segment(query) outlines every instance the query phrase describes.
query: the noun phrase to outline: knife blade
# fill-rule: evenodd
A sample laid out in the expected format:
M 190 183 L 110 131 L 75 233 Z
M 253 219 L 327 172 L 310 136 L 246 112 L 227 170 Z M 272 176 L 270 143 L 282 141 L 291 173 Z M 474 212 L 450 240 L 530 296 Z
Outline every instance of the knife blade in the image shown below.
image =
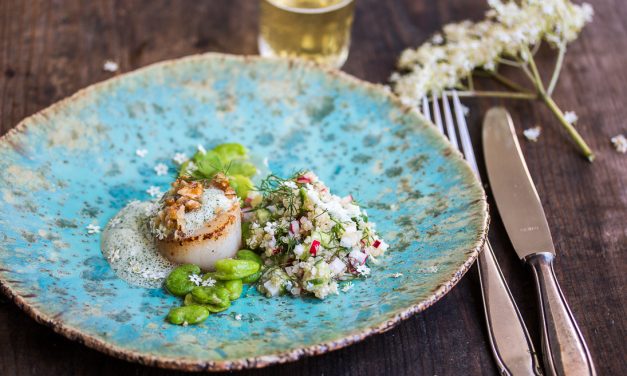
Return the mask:
M 532 254 L 539 252 L 549 252 L 556 254 L 549 228 L 540 199 L 520 150 L 511 119 L 504 109 L 496 109 L 488 112 L 485 119 L 483 131 L 484 152 L 489 179 L 500 214 L 506 225 L 506 231 L 519 257 L 523 259 Z
M 504 108 L 492 108 L 486 115 L 483 126 L 483 144 L 486 166 L 493 196 L 509 237 L 519 257 L 531 266 L 537 287 L 541 318 L 542 348 L 545 370 L 549 375 L 596 375 L 592 359 L 584 339 L 561 291 L 553 269 L 555 250 L 546 218 L 541 203 L 520 148 L 510 115 Z

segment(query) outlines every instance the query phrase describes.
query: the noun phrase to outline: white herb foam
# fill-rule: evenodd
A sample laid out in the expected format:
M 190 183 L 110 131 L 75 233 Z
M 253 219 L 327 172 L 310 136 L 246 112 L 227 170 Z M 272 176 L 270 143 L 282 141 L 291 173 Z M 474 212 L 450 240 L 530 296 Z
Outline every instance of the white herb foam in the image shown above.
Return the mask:
M 209 222 L 216 218 L 217 213 L 224 212 L 234 205 L 237 198 L 233 199 L 229 199 L 222 190 L 212 187 L 204 189 L 201 198 L 202 205 L 198 209 L 187 212 L 184 215 L 184 230 L 183 228 L 184 237 L 188 237 L 192 236 Z
M 133 201 L 123 208 L 109 221 L 102 234 L 101 249 L 104 256 L 118 276 L 130 284 L 143 287 L 154 288 L 160 287 L 166 277 L 176 266 L 159 253 L 149 227 L 149 216 L 154 209 L 154 204 L 150 202 Z

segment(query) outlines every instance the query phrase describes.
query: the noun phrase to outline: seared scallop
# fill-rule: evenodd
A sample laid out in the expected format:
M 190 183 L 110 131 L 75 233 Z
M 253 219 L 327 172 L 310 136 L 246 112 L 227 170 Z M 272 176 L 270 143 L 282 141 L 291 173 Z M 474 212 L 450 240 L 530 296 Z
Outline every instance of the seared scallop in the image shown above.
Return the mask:
M 168 259 L 173 262 L 183 264 L 188 263 L 198 265 L 204 270 L 213 270 L 215 262 L 220 259 L 234 257 L 241 245 L 241 211 L 239 202 L 225 175 L 218 175 L 210 182 L 192 181 L 184 177 L 179 178 L 173 183 L 171 188 L 160 201 L 158 210 L 151 220 L 152 233 L 156 236 L 157 248 Z

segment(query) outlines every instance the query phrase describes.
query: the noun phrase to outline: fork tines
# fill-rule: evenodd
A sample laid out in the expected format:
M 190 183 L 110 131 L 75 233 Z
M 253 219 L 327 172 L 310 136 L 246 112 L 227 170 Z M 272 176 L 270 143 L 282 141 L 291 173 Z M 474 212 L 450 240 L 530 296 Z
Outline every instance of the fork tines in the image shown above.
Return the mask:
M 479 177 L 478 170 L 474 153 L 466 122 L 463 107 L 455 90 L 448 92 L 444 91 L 439 99 L 435 94 L 432 94 L 433 119 L 440 133 L 448 137 L 453 147 L 459 151 L 459 143 L 461 143 L 461 150 L 474 172 Z M 429 106 L 429 100 L 426 96 L 422 98 L 422 113 L 430 122 L 432 118 Z M 455 114 L 455 121 L 453 118 L 448 97 L 452 97 L 453 105 L 453 110 Z M 440 100 L 444 111 L 444 116 L 442 117 L 439 102 Z M 444 118 L 444 122 L 446 127 L 446 133 L 441 119 Z M 458 144 L 458 132 L 460 141 Z

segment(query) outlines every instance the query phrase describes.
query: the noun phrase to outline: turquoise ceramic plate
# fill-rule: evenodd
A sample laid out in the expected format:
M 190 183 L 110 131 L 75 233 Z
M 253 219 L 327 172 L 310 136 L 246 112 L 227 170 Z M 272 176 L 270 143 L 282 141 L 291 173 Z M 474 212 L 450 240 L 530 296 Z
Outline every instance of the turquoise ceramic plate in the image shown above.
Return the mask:
M 190 370 L 217 370 L 257 367 L 341 348 L 374 333 L 385 331 L 413 313 L 423 310 L 449 291 L 473 262 L 485 238 L 487 219 L 485 195 L 465 162 L 422 116 L 405 108 L 382 88 L 362 82 L 345 74 L 298 62 L 208 54 L 157 64 L 88 88 L 25 120 L 0 140 L 0 280 L 5 293 L 30 315 L 68 337 L 115 356 L 152 365 Z M 392 249 L 373 270 L 373 277 L 356 283 L 349 292 L 323 300 L 284 297 L 268 299 L 251 290 L 225 313 L 211 316 L 203 325 L 181 328 L 164 323 L 164 315 L 179 301 L 161 290 L 134 287 L 117 278 L 100 253 L 98 234 L 87 234 L 87 224 L 103 225 L 131 199 L 148 199 L 145 189 L 154 184 L 165 189 L 171 177 L 157 176 L 152 168 L 158 163 L 170 164 L 175 152 L 193 153 L 198 142 L 208 146 L 232 141 L 247 145 L 254 154 L 267 157 L 271 171 L 283 175 L 306 167 L 314 170 L 337 194 L 357 196 Z M 149 151 L 143 159 L 134 153 L 142 147 Z

